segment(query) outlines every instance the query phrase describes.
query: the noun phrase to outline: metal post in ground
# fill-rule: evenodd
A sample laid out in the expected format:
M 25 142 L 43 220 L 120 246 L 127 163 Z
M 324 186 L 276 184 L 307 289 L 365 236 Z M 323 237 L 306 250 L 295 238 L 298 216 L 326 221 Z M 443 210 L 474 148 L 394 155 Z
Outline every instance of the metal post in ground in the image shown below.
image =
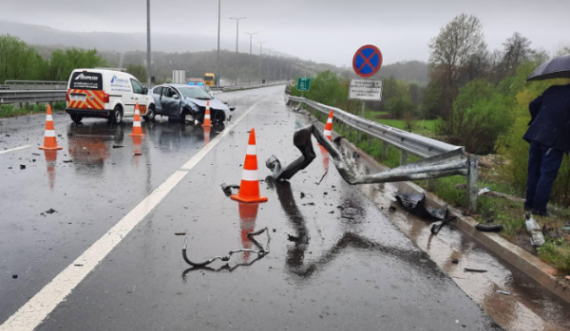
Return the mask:
M 389 145 L 386 141 L 383 141 L 382 158 L 383 161 L 387 159 L 388 155 L 388 151 Z
M 407 164 L 408 156 L 408 152 L 404 150 L 401 150 L 401 158 L 400 165 L 403 165 Z
M 373 138 L 372 135 L 369 134 L 368 137 L 368 147 L 370 148 L 372 145 Z
M 362 108 L 361 115 L 364 120 L 365 117 L 365 101 L 362 101 Z M 358 133 L 357 140 L 359 144 L 361 141 L 361 133 L 359 130 Z
M 478 186 L 477 187 L 478 175 L 478 155 L 469 155 L 469 169 L 467 177 L 467 188 L 468 210 L 472 213 L 476 212 L 477 208 Z

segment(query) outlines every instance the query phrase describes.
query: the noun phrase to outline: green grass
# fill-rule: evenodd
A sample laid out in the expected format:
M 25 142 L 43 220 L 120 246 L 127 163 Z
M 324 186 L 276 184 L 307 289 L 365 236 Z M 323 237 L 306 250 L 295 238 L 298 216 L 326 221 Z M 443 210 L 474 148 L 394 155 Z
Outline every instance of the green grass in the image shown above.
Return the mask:
M 365 111 L 365 118 L 383 124 L 403 130 L 407 130 L 405 121 L 401 119 L 387 119 L 377 118 L 380 116 L 387 115 L 389 112 L 383 112 L 373 111 L 367 110 L 369 111 Z M 436 120 L 416 120 L 412 122 L 412 128 L 411 132 L 432 137 L 435 136 L 435 132 Z
M 31 114 L 36 113 L 45 113 L 47 108 L 47 104 L 40 104 L 38 105 L 30 105 L 27 107 L 17 108 L 12 105 L 0 105 L 0 118 L 5 118 Z M 53 111 L 59 111 L 64 110 L 66 106 L 66 102 L 54 102 L 52 108 Z
M 544 246 L 538 249 L 539 257 L 543 260 L 564 273 L 570 273 L 570 244 L 566 241 L 555 239 L 549 238 Z

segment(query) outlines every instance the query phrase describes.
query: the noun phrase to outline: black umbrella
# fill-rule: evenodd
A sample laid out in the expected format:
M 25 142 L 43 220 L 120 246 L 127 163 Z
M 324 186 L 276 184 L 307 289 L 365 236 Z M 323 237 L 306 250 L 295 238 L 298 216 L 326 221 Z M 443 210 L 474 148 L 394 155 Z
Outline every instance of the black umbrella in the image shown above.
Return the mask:
M 527 81 L 541 80 L 557 78 L 570 78 L 570 55 L 565 55 L 553 59 L 549 61 L 543 63 L 539 66 L 531 73 L 527 79 Z

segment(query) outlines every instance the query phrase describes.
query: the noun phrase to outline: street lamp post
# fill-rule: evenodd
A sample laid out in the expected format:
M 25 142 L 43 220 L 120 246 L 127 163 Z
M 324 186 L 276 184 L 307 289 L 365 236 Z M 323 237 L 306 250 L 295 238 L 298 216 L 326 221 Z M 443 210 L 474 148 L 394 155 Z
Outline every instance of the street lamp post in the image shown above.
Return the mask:
M 150 0 L 147 0 L 147 88 L 150 89 L 151 87 L 151 49 L 150 28 Z
M 236 21 L 236 54 L 238 53 L 239 35 L 239 21 L 242 19 L 246 19 L 247 17 L 236 18 L 230 17 L 230 19 L 235 19 Z
M 261 83 L 263 83 L 262 73 L 263 65 L 262 48 L 263 44 L 267 42 L 260 42 L 258 43 L 260 46 L 260 57 L 259 72 Z
M 245 34 L 249 34 L 250 36 L 250 55 L 252 55 L 252 37 L 253 35 L 258 33 L 259 32 L 248 33 L 250 32 L 245 32 Z
M 260 57 L 262 54 L 262 47 L 264 43 L 267 43 L 265 42 L 258 42 L 258 43 L 260 46 Z

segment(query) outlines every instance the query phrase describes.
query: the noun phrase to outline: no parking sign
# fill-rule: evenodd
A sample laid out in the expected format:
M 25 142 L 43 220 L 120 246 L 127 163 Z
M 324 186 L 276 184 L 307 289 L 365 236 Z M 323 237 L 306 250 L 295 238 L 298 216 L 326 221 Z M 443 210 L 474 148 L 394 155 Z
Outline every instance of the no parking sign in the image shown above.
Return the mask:
M 358 49 L 353 58 L 353 68 L 356 74 L 364 78 L 370 77 L 377 73 L 380 68 L 382 64 L 383 58 L 382 54 L 376 46 L 372 45 L 365 45 Z

